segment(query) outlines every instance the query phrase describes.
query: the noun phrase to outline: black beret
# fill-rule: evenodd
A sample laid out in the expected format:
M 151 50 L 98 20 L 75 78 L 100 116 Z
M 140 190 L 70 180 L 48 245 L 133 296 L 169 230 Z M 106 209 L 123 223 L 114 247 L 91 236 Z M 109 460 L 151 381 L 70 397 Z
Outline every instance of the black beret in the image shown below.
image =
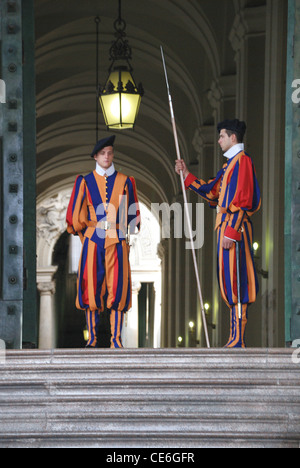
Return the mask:
M 237 133 L 243 138 L 246 132 L 247 127 L 245 122 L 235 119 L 233 120 L 226 120 L 222 122 L 219 123 L 217 127 L 219 133 L 220 133 L 222 129 L 229 130 L 233 132 Z
M 116 136 L 111 136 L 106 138 L 105 138 L 98 141 L 94 148 L 93 152 L 91 154 L 92 159 L 96 154 L 104 148 L 107 147 L 112 146 L 113 148 Z

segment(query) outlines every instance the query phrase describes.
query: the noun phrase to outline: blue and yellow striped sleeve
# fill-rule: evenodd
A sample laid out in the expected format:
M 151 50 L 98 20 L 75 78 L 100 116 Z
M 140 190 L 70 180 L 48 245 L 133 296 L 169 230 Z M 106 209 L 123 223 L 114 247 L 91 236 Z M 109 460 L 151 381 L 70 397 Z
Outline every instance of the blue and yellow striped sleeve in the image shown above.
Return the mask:
M 209 203 L 212 208 L 217 207 L 219 197 L 221 181 L 223 173 L 223 169 L 217 174 L 216 178 L 212 179 L 208 182 L 203 181 L 198 179 L 193 174 L 189 174 L 185 181 L 185 185 L 186 189 L 190 189 L 196 193 Z

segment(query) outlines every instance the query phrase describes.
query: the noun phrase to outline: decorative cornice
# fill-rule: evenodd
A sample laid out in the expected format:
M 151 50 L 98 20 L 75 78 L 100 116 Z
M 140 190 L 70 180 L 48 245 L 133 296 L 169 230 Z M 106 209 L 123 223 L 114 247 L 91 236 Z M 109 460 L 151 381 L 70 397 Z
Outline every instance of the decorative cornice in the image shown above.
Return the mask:
M 197 153 L 201 153 L 205 147 L 214 145 L 215 133 L 215 129 L 213 125 L 209 125 L 211 126 L 203 126 L 197 129 L 195 132 L 193 140 L 193 146 L 195 150 Z
M 54 282 L 43 282 L 41 283 L 37 283 L 38 292 L 39 291 L 41 296 L 50 295 L 54 295 L 56 290 L 56 287 Z
M 220 102 L 226 100 L 235 99 L 236 95 L 236 75 L 224 75 L 212 81 L 210 89 L 207 93 L 207 97 L 212 108 L 217 109 Z
M 251 35 L 260 35 L 265 34 L 266 30 L 266 6 L 265 5 L 257 7 L 246 8 L 238 13 L 235 18 L 232 29 L 230 33 L 229 37 L 232 47 L 235 52 L 239 51 L 246 38 Z

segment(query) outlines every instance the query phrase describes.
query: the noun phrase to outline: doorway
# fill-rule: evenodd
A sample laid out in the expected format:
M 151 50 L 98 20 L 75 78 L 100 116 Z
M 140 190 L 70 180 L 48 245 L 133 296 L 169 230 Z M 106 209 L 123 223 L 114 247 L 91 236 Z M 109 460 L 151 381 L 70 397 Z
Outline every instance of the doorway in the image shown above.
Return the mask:
M 138 299 L 138 338 L 139 348 L 154 348 L 154 326 L 155 304 L 155 294 L 154 283 L 142 283 L 142 284 Z

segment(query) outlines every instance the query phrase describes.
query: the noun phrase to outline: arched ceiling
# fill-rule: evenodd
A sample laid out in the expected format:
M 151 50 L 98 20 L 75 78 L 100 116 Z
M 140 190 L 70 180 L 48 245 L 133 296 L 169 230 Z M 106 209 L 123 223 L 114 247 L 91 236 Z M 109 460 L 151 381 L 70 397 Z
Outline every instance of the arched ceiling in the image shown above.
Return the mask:
M 159 45 L 164 45 L 182 153 L 187 160 L 195 160 L 196 153 L 192 143 L 196 130 L 203 125 L 212 123 L 212 111 L 207 100 L 207 93 L 213 80 L 224 74 L 235 73 L 234 55 L 228 40 L 238 0 L 126 0 L 122 0 L 122 16 L 127 24 L 126 32 L 133 51 L 134 76 L 137 82 L 142 82 L 145 90 L 135 131 L 118 131 L 116 145 L 116 165 L 118 169 L 136 177 L 138 188 L 144 199 L 155 202 L 172 201 L 180 190 L 178 178 L 174 173 L 175 150 Z M 35 0 L 36 28 L 37 142 L 37 174 L 38 194 L 42 194 L 55 184 L 70 184 L 78 173 L 86 174 L 94 169 L 94 163 L 89 156 L 95 142 L 96 58 L 96 29 L 94 21 L 95 16 L 100 15 L 100 82 L 105 83 L 109 66 L 109 49 L 114 37 L 113 24 L 118 14 L 118 1 L 83 0 Z M 103 117 L 100 112 L 100 136 L 106 133 Z

